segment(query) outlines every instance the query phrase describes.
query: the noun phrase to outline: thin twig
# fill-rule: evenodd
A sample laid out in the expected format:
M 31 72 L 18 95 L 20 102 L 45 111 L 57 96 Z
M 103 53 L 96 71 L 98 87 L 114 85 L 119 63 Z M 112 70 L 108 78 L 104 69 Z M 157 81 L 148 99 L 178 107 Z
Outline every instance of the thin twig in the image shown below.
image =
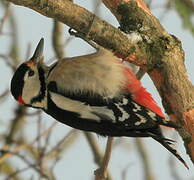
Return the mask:
M 87 142 L 88 142 L 93 153 L 94 158 L 94 162 L 98 165 L 99 165 L 100 167 L 101 163 L 103 157 L 103 154 L 99 146 L 99 145 L 94 137 L 94 135 L 92 133 L 88 132 L 84 132 L 85 138 L 86 136 Z
M 48 179 L 50 178 L 46 175 L 44 171 L 42 171 L 39 167 L 35 167 L 38 165 L 34 164 L 30 164 L 32 163 L 26 158 L 26 156 L 16 153 L 15 155 L 25 162 L 26 164 L 30 166 L 38 173 L 43 177 L 47 179 Z
M 102 5 L 102 1 L 100 0 L 98 0 L 94 2 L 94 8 L 93 12 L 95 15 L 99 15 L 100 13 L 100 6 Z
M 11 44 L 9 52 L 9 56 L 10 56 L 13 63 L 15 67 L 15 68 L 14 72 L 15 71 L 17 67 L 20 62 L 20 42 L 18 36 L 19 38 L 18 33 L 19 33 L 18 30 L 18 26 L 17 28 L 18 24 L 17 22 L 16 15 L 14 13 L 14 9 L 10 7 L 10 15 L 9 20 L 10 24 L 11 36 Z
M 63 40 L 62 36 L 63 38 L 63 24 L 60 22 L 56 20 L 54 20 L 52 36 L 52 42 L 55 53 L 58 59 L 62 59 L 65 55 L 64 53 L 64 49 L 63 44 L 64 44 Z
M 10 62 L 12 61 L 10 57 L 6 55 L 0 54 L 0 58 L 3 59 L 3 60 L 7 66 L 11 68 L 12 71 L 15 71 L 16 70 L 16 66 L 12 64 L 14 63 Z
M 131 165 L 132 164 L 130 164 L 126 166 L 123 170 L 121 174 L 122 180 L 127 180 L 127 172 L 129 168 Z
M 7 3 L 5 6 L 6 9 L 3 17 L 1 20 L 0 29 L 0 35 L 2 33 L 4 24 L 5 24 L 5 22 L 8 18 L 10 14 L 10 10 L 9 6 L 10 8 L 10 3 Z
M 29 59 L 31 50 L 31 43 L 28 43 L 27 48 L 26 55 L 25 56 L 26 60 Z
M 78 131 L 75 129 L 70 130 L 63 138 L 61 138 L 58 142 L 50 151 L 46 153 L 46 156 L 50 156 L 48 155 L 55 153 L 53 152 L 57 152 L 57 154 L 61 154 L 58 152 L 61 152 L 61 149 L 64 149 L 62 148 L 64 145 L 66 140 L 77 133 Z
M 150 168 L 151 167 L 150 164 L 148 156 L 144 145 L 142 141 L 142 139 L 138 138 L 135 139 L 137 147 L 137 148 L 143 163 L 144 174 L 145 180 L 154 180 L 155 178 L 154 179 L 153 174 Z
M 6 178 L 5 180 L 11 180 L 13 177 L 14 179 L 15 180 L 15 178 L 18 174 L 23 172 L 31 168 L 33 166 L 27 166 L 27 167 L 17 170 L 13 173 L 11 174 L 7 177 Z
M 102 163 L 101 167 L 95 171 L 95 180 L 103 180 L 107 178 L 107 171 L 108 165 L 111 155 L 113 140 L 115 138 L 111 137 L 108 137 L 106 148 L 104 157 Z
M 41 140 L 40 138 L 37 142 L 37 147 L 38 155 L 37 162 L 38 160 L 37 164 L 39 167 L 39 168 L 42 175 L 44 171 L 44 151 L 46 147 L 47 146 L 42 147 Z M 43 128 L 42 125 L 42 121 L 41 114 L 38 114 L 37 127 L 37 134 L 39 137 Z M 48 133 L 49 134 L 51 131 Z
M 9 128 L 10 128 L 6 138 L 5 140 L 5 144 L 11 144 L 13 140 L 15 135 L 21 130 L 22 126 L 24 126 L 25 122 L 24 121 L 26 111 L 26 107 L 18 105 L 15 111 L 15 115 L 13 119 L 11 120 L 11 124 Z
M 96 163 L 100 168 L 101 164 L 103 158 L 103 154 L 100 148 L 98 143 L 95 138 L 93 134 L 88 132 L 84 132 L 84 134 L 91 148 L 94 158 L 95 163 Z M 107 169 L 107 180 L 111 180 L 112 178 L 110 173 Z
M 42 137 L 45 136 L 56 126 L 57 122 L 54 122 L 51 126 L 38 136 L 29 144 L 23 144 L 19 146 L 18 146 L 14 149 L 13 149 L 11 153 L 7 153 L 5 154 L 1 157 L 0 158 L 0 164 L 1 164 L 6 160 L 14 155 L 23 149 L 25 149 L 32 146 L 34 144 Z
M 1 103 L 0 101 L 1 104 L 5 98 L 6 98 L 9 93 L 9 90 L 7 89 L 1 94 L 0 95 L 0 99 Z
M 172 156 L 170 154 L 169 159 L 169 166 L 171 174 L 174 180 L 181 180 L 182 179 L 179 174 L 176 167 L 176 162 L 178 162 L 174 160 L 177 160 Z M 177 142 L 178 137 L 176 133 L 175 132 L 172 138 L 173 140 L 174 138 Z

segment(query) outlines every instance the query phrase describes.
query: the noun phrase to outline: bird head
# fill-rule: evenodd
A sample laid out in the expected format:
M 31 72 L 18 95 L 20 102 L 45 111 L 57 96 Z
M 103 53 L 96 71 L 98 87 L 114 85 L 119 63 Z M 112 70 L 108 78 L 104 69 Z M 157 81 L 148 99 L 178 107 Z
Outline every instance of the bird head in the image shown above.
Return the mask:
M 43 82 L 40 82 L 44 80 L 44 75 L 43 68 L 42 70 L 41 66 L 43 63 L 43 55 L 44 39 L 42 38 L 39 42 L 32 57 L 27 61 L 19 66 L 14 74 L 12 79 L 11 82 L 11 92 L 13 96 L 20 104 L 32 106 L 35 103 L 36 99 L 40 98 L 42 87 Z

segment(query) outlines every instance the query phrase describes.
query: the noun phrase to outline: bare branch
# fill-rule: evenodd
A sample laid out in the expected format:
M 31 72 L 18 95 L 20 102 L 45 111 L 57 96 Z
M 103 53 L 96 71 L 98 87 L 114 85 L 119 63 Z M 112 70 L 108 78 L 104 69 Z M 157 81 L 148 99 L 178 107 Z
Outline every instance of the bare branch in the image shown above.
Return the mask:
M 29 144 L 23 144 L 18 146 L 13 149 L 11 153 L 7 153 L 0 157 L 0 164 L 1 164 L 6 160 L 14 155 L 23 149 L 25 149 L 29 147 L 29 148 L 38 141 L 41 137 L 45 136 L 56 126 L 56 122 L 54 122 L 51 126 L 38 136 Z
M 102 162 L 103 156 L 102 151 L 101 151 L 99 146 L 96 140 L 92 134 L 88 132 L 84 132 L 85 137 L 86 137 L 91 148 L 93 153 L 95 163 L 100 167 L 102 166 Z M 106 169 L 107 176 L 107 180 L 111 180 L 112 178 L 109 172 L 108 173 L 108 169 Z M 105 156 L 104 154 L 104 158 L 105 160 Z M 109 154 L 108 156 L 110 156 Z
M 101 167 L 95 171 L 95 180 L 103 180 L 107 178 L 107 171 L 108 165 L 110 158 L 112 149 L 113 139 L 115 138 L 111 137 L 108 137 L 106 148 L 105 154 L 103 159 Z
M 32 167 L 33 166 L 27 166 L 27 167 L 17 170 L 9 175 L 10 176 L 7 176 L 5 180 L 9 180 L 13 178 L 14 178 L 14 180 L 17 178 L 16 176 L 21 173 L 24 172 Z M 22 179 L 17 179 L 20 180 Z
M 63 38 L 64 40 L 63 35 L 63 24 L 56 20 L 54 20 L 53 23 L 53 31 L 52 35 L 53 47 L 56 55 L 58 59 L 62 59 L 65 55 L 64 54 L 64 45 Z
M 150 167 L 151 167 L 147 153 L 144 145 L 142 139 L 138 138 L 135 139 L 137 147 L 137 148 L 143 163 L 144 174 L 145 180 L 153 180 L 155 179 L 153 175 L 152 171 Z
M 92 40 L 104 47 L 113 50 L 116 55 L 123 58 L 127 58 L 127 60 L 137 65 L 142 65 L 145 63 L 145 59 L 147 52 L 145 48 L 145 42 L 143 41 L 137 43 L 129 38 L 122 32 L 108 23 L 102 20 L 96 16 L 85 9 L 67 0 L 57 0 L 53 2 L 52 0 L 47 0 L 45 1 L 41 0 L 35 1 L 31 0 L 25 1 L 27 0 L 7 0 L 19 5 L 28 7 L 46 16 L 54 18 L 66 24 L 77 31 L 82 33 L 87 36 L 87 38 Z
M 146 56 L 144 58 L 148 63 L 146 66 L 148 73 L 155 85 L 161 96 L 164 107 L 171 119 L 183 125 L 183 129 L 177 129 L 184 141 L 186 150 L 190 157 L 194 163 L 194 153 L 193 149 L 194 145 L 194 126 L 192 125 L 194 121 L 194 87 L 188 78 L 184 63 L 184 53 L 179 40 L 175 36 L 169 35 L 159 23 L 157 19 L 151 14 L 147 10 L 146 6 L 142 0 L 119 0 L 115 1 L 107 0 L 103 0 L 104 4 L 112 11 L 119 21 L 122 30 L 129 33 L 134 30 L 140 29 L 143 27 L 150 27 L 144 32 L 150 41 L 151 44 L 147 44 L 149 51 L 147 55 L 150 53 L 152 54 L 150 57 Z M 153 64 L 149 64 L 152 60 Z M 138 26 L 142 26 L 139 28 Z M 133 25 L 132 27 L 131 22 Z
M 10 8 L 9 7 L 10 3 L 7 3 L 4 5 L 5 11 L 3 18 L 1 19 L 0 28 L 0 34 L 4 33 L 3 32 L 3 27 L 10 14 Z

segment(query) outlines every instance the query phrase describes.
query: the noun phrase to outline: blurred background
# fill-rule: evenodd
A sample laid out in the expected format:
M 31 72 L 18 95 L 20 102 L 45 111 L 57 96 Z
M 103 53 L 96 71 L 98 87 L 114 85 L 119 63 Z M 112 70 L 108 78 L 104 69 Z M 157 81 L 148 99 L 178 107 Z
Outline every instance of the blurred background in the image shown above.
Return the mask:
M 89 180 L 94 179 L 93 173 L 98 167 L 106 146 L 107 139 L 94 134 L 86 133 L 73 129 L 56 121 L 41 111 L 28 108 L 18 105 L 9 92 L 10 81 L 13 74 L 18 65 L 29 58 L 32 54 L 40 38 L 44 37 L 45 43 L 44 55 L 47 63 L 49 64 L 62 57 L 82 55 L 94 51 L 89 45 L 79 38 L 70 37 L 68 33 L 68 27 L 54 20 L 41 15 L 30 9 L 18 6 L 8 3 L 4 0 L 0 0 L 0 108 L 0 179 L 5 180 L 37 180 L 42 179 L 55 180 Z M 164 130 L 164 135 L 177 141 L 176 148 L 188 164 L 190 168 L 189 171 L 171 154 L 159 144 L 150 138 L 115 138 L 112 155 L 109 165 L 109 180 L 190 180 L 194 180 L 194 167 L 184 149 L 183 142 L 177 133 L 172 129 Z M 153 13 L 160 21 L 167 31 L 180 39 L 185 53 L 185 63 L 190 80 L 194 83 L 194 64 L 193 60 L 194 56 L 194 0 L 148 0 L 145 1 Z M 98 0 L 89 1 L 75 0 L 75 3 L 91 11 L 116 27 L 120 26 L 119 25 L 108 9 Z M 159 96 L 149 77 L 145 75 L 142 80 L 145 87 L 150 91 L 161 107 L 162 107 Z

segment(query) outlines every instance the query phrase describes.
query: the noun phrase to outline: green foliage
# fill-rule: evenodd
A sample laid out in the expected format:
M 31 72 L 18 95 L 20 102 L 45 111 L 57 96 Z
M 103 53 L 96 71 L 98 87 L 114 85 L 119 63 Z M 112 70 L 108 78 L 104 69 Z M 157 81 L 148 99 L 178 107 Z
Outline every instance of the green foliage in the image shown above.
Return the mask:
M 183 28 L 188 29 L 194 36 L 194 21 L 191 19 L 193 19 L 194 11 L 194 7 L 191 5 L 194 5 L 194 2 L 191 0 L 174 0 L 174 2 L 175 8 L 180 17 L 182 21 Z

